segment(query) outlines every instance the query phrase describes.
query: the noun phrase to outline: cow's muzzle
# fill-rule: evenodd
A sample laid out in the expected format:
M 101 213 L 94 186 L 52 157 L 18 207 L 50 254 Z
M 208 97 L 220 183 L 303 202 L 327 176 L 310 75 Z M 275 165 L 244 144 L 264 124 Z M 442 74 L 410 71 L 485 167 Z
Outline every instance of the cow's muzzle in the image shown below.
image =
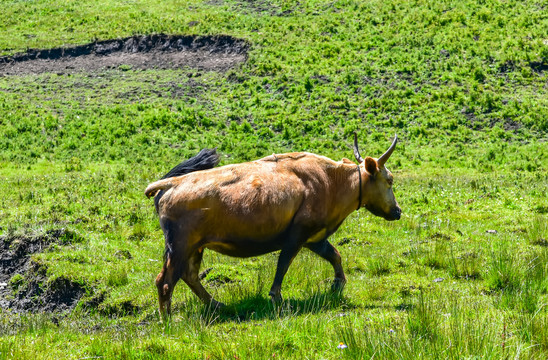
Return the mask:
M 391 209 L 389 216 L 385 217 L 385 219 L 391 221 L 395 220 L 399 220 L 401 217 L 401 213 L 402 211 L 400 207 L 398 206 L 395 207 Z
M 397 205 L 390 210 L 390 212 L 386 213 L 386 212 L 381 210 L 381 209 L 369 204 L 365 205 L 365 206 L 371 213 L 375 215 L 383 218 L 388 221 L 399 220 L 401 216 L 401 212 L 402 212 L 401 208 Z

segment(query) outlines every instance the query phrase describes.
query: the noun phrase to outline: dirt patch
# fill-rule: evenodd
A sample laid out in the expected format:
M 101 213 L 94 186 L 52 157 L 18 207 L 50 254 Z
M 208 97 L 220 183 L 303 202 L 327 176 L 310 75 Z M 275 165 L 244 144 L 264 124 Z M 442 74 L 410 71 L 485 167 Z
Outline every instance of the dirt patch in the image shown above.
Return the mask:
M 31 255 L 48 249 L 54 244 L 67 245 L 81 240 L 76 234 L 64 229 L 48 230 L 44 234 L 30 235 L 9 235 L 0 237 L 0 309 L 9 309 L 16 312 L 27 311 L 62 311 L 72 309 L 85 292 L 85 289 L 80 285 L 68 279 L 61 277 L 48 281 L 46 275 L 47 269 L 38 263 L 32 261 Z
M 508 118 L 504 120 L 503 128 L 507 131 L 515 131 L 520 129 L 521 128 L 521 124 L 511 119 Z
M 548 60 L 547 62 L 544 58 L 543 61 L 530 62 L 529 65 L 535 72 L 544 72 L 548 70 Z
M 493 128 L 499 124 L 502 124 L 502 128 L 506 131 L 515 131 L 519 130 L 522 126 L 521 124 L 510 118 L 501 119 L 499 118 L 494 118 L 496 119 L 491 119 L 489 122 L 489 127 Z
M 483 125 L 478 119 L 476 116 L 475 112 L 472 110 L 467 106 L 466 106 L 461 110 L 461 114 L 463 114 L 467 120 L 465 124 L 468 128 L 475 130 L 479 130 L 483 129 Z
M 44 50 L 32 49 L 24 53 L 12 56 L 0 57 L 0 74 L 9 75 L 18 75 L 48 73 L 58 73 L 93 72 L 103 69 L 172 69 L 188 67 L 211 71 L 225 71 L 245 61 L 247 57 L 248 43 L 243 40 L 227 36 L 179 36 L 158 34 L 147 36 L 135 36 L 123 39 L 101 41 L 74 47 L 48 49 Z

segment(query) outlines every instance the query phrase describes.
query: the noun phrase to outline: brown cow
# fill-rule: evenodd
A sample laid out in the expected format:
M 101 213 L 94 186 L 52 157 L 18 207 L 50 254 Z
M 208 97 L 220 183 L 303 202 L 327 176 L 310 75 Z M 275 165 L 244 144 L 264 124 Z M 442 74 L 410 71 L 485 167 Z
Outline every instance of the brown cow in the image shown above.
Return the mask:
M 145 191 L 147 197 L 155 196 L 155 205 L 165 237 L 166 250 L 163 268 L 156 280 L 159 297 L 159 305 L 161 316 L 170 315 L 171 297 L 176 282 L 181 278 L 203 302 L 217 306 L 222 304 L 215 301 L 199 281 L 199 270 L 205 248 L 233 257 L 250 257 L 281 250 L 273 284 L 269 293 L 273 301 L 281 301 L 281 284 L 290 264 L 301 248 L 306 247 L 331 263 L 335 272 L 332 290 L 342 290 L 346 281 L 338 251 L 328 242 L 328 237 L 335 232 L 349 214 L 362 207 L 387 220 L 398 220 L 402 212 L 392 192 L 393 176 L 384 166 L 396 146 L 397 136 L 385 154 L 377 160 L 370 157 L 360 157 L 355 134 L 354 141 L 354 152 L 358 165 L 347 159 L 337 162 L 323 156 L 305 152 L 297 153 L 275 154 L 256 161 L 213 168 L 220 160 L 215 150 L 204 149 L 196 156 L 178 165 L 160 180 L 149 185 Z

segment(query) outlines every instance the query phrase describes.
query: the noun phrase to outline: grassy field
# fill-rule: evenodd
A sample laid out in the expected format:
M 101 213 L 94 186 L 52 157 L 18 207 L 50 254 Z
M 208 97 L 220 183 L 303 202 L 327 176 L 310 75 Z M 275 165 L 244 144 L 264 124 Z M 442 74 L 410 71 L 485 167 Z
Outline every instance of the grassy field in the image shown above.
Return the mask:
M 0 75 L 0 242 L 14 253 L 26 243 L 49 243 L 3 285 L 1 303 L 21 299 L 32 305 L 31 311 L 0 309 L 0 359 L 162 359 L 336 359 L 340 358 L 541 359 L 548 357 L 548 15 L 543 2 L 499 1 L 352 1 L 278 0 L 18 1 L 3 1 L 0 16 L 0 56 L 10 56 L 30 49 L 54 48 L 142 34 L 228 35 L 248 41 L 247 62 L 223 73 L 192 68 L 141 70 L 126 66 L 89 72 Z M 292 264 L 281 288 L 286 302 L 275 310 L 268 297 L 278 254 L 246 259 L 234 259 L 206 251 L 202 268 L 212 268 L 203 283 L 228 308 L 216 311 L 201 304 L 183 282 L 175 288 L 172 322 L 160 323 L 154 280 L 161 268 L 164 245 L 153 203 L 142 194 L 147 185 L 204 147 L 217 147 L 222 156 L 221 165 L 256 159 L 274 152 L 308 151 L 339 159 L 352 156 L 351 133 L 359 133 L 362 155 L 381 156 L 396 132 L 401 141 L 387 166 L 395 175 L 395 194 L 403 210 L 402 220 L 388 223 L 363 209 L 351 215 L 330 240 L 340 251 L 349 282 L 340 297 L 329 293 L 332 266 L 304 249 Z M 78 294 L 79 302 L 71 311 L 43 311 L 62 294 Z

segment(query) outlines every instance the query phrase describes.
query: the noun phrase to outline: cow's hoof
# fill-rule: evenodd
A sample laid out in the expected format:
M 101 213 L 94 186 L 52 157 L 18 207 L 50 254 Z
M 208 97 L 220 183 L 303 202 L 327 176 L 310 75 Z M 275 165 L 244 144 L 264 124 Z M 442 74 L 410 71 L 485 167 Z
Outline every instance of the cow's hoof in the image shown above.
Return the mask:
M 283 298 L 280 293 L 275 294 L 271 293 L 270 292 L 271 301 L 274 306 L 280 305 L 283 301 Z
M 341 293 L 344 288 L 346 281 L 347 280 L 339 278 L 335 278 L 333 282 L 331 287 L 331 291 L 335 293 Z
M 160 310 L 159 312 L 160 322 L 164 323 L 168 323 L 170 321 L 171 317 L 172 316 L 165 311 Z
M 225 308 L 227 306 L 223 303 L 215 300 L 211 300 L 209 304 L 210 308 L 214 310 Z

